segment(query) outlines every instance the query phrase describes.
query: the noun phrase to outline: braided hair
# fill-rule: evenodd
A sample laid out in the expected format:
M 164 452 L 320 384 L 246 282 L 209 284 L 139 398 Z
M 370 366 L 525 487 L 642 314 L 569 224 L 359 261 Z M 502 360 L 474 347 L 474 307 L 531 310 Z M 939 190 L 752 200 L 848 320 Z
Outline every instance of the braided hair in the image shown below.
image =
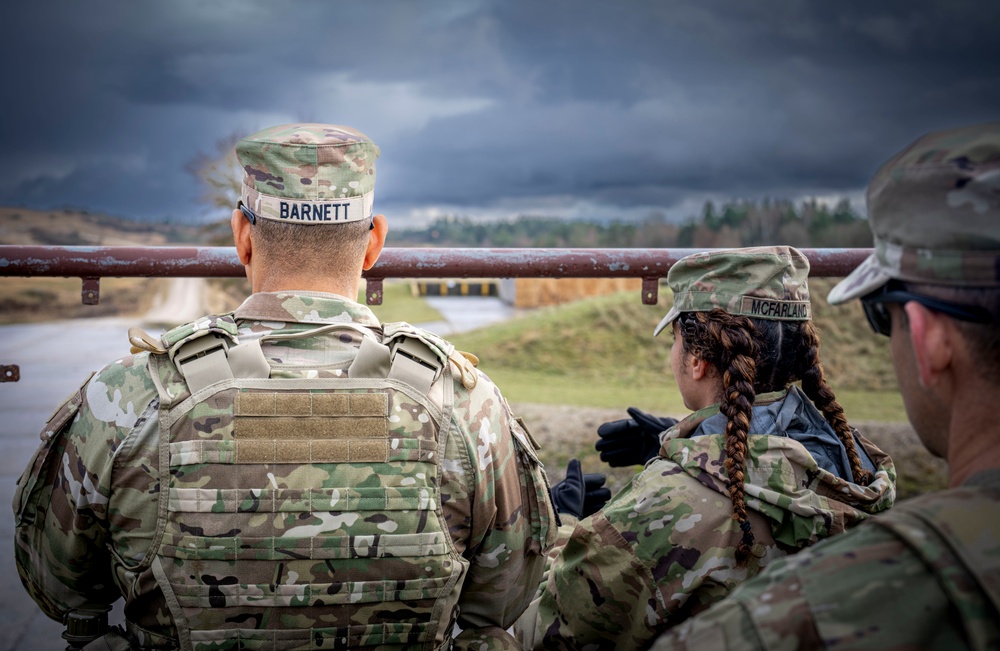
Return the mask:
M 721 309 L 714 309 L 708 312 L 684 312 L 677 320 L 685 352 L 710 364 L 720 372 L 722 379 L 720 411 L 727 418 L 725 467 L 728 478 L 728 490 L 733 506 L 733 518 L 738 521 L 743 534 L 734 554 L 738 565 L 744 565 L 751 555 L 754 538 L 745 503 L 744 488 L 748 432 L 756 394 L 786 389 L 792 383 L 801 379 L 804 393 L 813 401 L 837 434 L 847 451 L 854 482 L 865 485 L 870 482 L 870 474 L 862 469 L 852 432 L 842 409 L 825 379 L 818 352 L 820 336 L 810 321 L 780 321 L 733 315 Z

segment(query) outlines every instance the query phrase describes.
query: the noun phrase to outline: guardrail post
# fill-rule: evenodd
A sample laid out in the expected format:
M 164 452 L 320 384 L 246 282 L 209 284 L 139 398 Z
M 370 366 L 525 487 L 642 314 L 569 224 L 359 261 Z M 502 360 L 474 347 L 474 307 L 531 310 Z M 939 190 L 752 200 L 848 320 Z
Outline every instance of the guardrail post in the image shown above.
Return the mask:
M 379 278 L 368 276 L 366 276 L 366 303 L 370 305 L 381 305 L 383 298 L 383 278 Z
M 99 303 L 100 285 L 100 277 L 94 276 L 85 276 L 81 278 L 82 280 L 82 288 L 81 292 L 82 298 L 82 303 L 86 305 L 95 305 Z
M 658 296 L 659 278 L 655 277 L 642 277 L 642 303 L 648 305 L 655 305 L 658 301 Z

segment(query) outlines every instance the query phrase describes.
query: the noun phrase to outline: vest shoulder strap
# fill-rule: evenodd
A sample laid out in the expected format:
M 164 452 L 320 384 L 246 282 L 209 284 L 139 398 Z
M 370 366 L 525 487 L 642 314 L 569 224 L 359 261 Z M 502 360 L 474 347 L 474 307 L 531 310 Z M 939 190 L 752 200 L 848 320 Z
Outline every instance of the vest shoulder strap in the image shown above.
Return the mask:
M 476 369 L 479 361 L 477 357 L 470 353 L 459 351 L 448 341 L 436 334 L 417 328 L 406 322 L 383 323 L 384 341 L 388 343 L 399 338 L 405 338 L 423 343 L 430 352 L 437 360 L 436 374 L 440 374 L 440 369 L 447 365 L 449 361 L 453 364 L 464 387 L 468 390 L 474 389 L 478 381 L 478 373 Z M 430 357 L 425 354 L 421 361 L 431 363 Z M 414 344 L 407 352 L 411 352 L 418 347 Z
M 214 383 L 234 378 L 268 378 L 270 367 L 260 348 L 262 340 L 304 338 L 343 328 L 360 329 L 356 324 L 335 324 L 288 335 L 269 335 L 239 344 L 236 335 L 236 323 L 229 314 L 213 322 L 201 323 L 202 328 L 194 328 L 200 323 L 187 324 L 164 334 L 162 340 L 170 360 L 186 382 L 192 394 Z M 404 382 L 427 395 L 455 348 L 443 339 L 405 323 L 393 323 L 384 325 L 382 342 L 378 342 L 367 328 L 357 355 L 348 370 L 348 377 L 389 378 Z
M 378 377 L 395 379 L 410 385 L 425 395 L 429 394 L 432 384 L 441 377 L 443 368 L 448 362 L 448 355 L 453 348 L 447 341 L 404 322 L 383 323 L 381 344 L 364 338 L 357 356 L 348 371 L 348 377 Z

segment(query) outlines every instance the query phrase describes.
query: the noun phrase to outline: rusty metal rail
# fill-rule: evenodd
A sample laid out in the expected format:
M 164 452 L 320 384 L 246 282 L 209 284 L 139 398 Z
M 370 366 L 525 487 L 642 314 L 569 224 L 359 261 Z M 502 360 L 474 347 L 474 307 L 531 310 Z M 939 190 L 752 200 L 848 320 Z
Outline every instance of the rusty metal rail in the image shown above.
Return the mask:
M 654 305 L 658 299 L 659 282 L 677 260 L 696 251 L 692 249 L 557 249 L 390 248 L 384 250 L 376 266 L 365 273 L 367 304 L 382 304 L 384 278 L 641 278 L 641 302 Z M 81 297 L 84 304 L 98 304 L 101 277 L 244 277 L 244 270 L 233 247 L 112 247 L 0 245 L 0 276 L 80 277 L 82 281 Z M 803 249 L 810 262 L 812 276 L 845 276 L 870 253 L 870 249 Z M 18 382 L 20 374 L 18 366 L 0 366 L 0 382 Z
M 376 266 L 365 273 L 368 304 L 382 304 L 382 281 L 387 278 L 624 278 L 642 278 L 642 301 L 646 304 L 657 303 L 659 279 L 665 277 L 671 265 L 696 249 L 489 249 L 467 248 L 389 248 L 384 250 Z M 95 305 L 99 299 L 99 278 L 104 277 L 244 277 L 244 272 L 233 247 L 110 247 L 1 245 L 0 250 L 0 276 L 39 276 L 80 277 L 83 281 L 82 302 Z M 845 276 L 870 253 L 870 249 L 802 249 L 810 261 L 812 276 Z

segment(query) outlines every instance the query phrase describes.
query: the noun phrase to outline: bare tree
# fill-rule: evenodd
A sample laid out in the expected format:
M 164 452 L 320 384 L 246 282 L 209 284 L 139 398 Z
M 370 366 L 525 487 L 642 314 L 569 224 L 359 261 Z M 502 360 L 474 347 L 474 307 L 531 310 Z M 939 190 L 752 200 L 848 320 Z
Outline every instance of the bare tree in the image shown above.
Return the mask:
M 185 169 L 200 182 L 203 190 L 201 200 L 210 207 L 233 208 L 240 197 L 241 179 L 241 169 L 235 154 L 235 146 L 246 134 L 236 131 L 216 142 L 214 151 L 207 153 L 200 153 L 185 165 Z

